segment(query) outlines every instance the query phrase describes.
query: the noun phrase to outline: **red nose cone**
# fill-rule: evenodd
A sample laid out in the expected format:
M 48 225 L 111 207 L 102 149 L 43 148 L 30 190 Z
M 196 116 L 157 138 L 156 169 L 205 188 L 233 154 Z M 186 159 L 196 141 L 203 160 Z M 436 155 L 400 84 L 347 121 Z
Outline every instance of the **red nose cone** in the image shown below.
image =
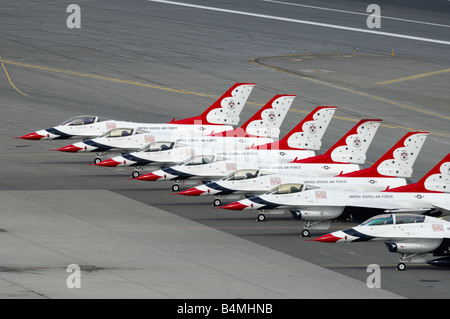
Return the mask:
M 35 133 L 37 132 L 35 132 L 31 133 L 17 138 L 23 139 L 30 140 L 39 140 L 43 138 L 45 136 Z
M 230 210 L 242 210 L 248 207 L 248 206 L 242 204 L 238 202 L 234 202 L 221 207 L 219 208 Z
M 73 145 L 69 145 L 58 149 L 56 149 L 56 151 L 69 152 L 77 152 L 83 149 L 81 148 Z
M 186 190 L 185 190 L 177 194 L 180 194 L 178 195 L 193 196 L 198 196 L 206 192 L 201 190 L 200 190 L 196 188 L 191 188 Z
M 325 242 L 330 243 L 334 243 L 343 238 L 337 237 L 331 234 L 326 234 L 328 235 L 324 235 L 313 240 L 311 241 Z
M 161 178 L 161 176 L 160 176 L 152 173 L 148 173 L 148 174 L 143 175 L 136 178 L 134 179 L 138 180 L 153 181 L 155 181 Z
M 99 163 L 95 164 L 95 165 L 100 166 L 115 167 L 119 165 L 121 163 L 119 162 L 118 162 L 112 159 L 107 159 L 107 160 L 99 162 Z

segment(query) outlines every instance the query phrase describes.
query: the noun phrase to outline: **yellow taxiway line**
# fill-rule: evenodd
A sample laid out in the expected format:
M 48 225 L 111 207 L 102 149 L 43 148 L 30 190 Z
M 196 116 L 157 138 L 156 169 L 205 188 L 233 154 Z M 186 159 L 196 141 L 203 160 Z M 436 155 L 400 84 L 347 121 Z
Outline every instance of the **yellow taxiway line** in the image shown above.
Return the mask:
M 374 83 L 376 85 L 382 85 L 395 83 L 412 80 L 420 78 L 427 77 L 431 76 L 445 73 L 450 72 L 450 68 L 448 69 L 446 69 L 435 71 L 419 74 L 409 76 L 395 79 L 378 82 Z

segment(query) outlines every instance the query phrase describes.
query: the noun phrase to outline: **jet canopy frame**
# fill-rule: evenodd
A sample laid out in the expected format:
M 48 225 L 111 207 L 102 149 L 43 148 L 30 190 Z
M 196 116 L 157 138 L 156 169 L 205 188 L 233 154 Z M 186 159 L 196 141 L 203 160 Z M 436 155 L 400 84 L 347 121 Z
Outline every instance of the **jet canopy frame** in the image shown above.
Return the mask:
M 257 169 L 240 169 L 242 170 L 237 170 L 229 174 L 220 180 L 223 180 L 221 181 L 243 180 L 256 178 L 260 176 L 268 175 L 273 173 L 261 171 Z
M 71 118 L 59 125 L 62 126 L 72 126 L 87 125 L 97 123 L 97 122 L 110 121 L 110 119 L 106 118 L 99 117 L 91 115 L 79 115 L 81 116 L 76 116 Z
M 194 155 L 183 162 L 179 165 L 188 166 L 201 165 L 210 164 L 219 161 L 224 161 L 226 158 L 218 156 L 212 155 Z
M 378 215 L 371 218 L 360 224 L 360 226 L 378 226 L 385 225 L 402 224 L 421 223 L 425 223 L 425 215 L 409 214 L 381 214 L 383 215 Z
M 265 194 L 274 195 L 281 195 L 297 193 L 305 191 L 307 189 L 305 185 L 301 183 L 290 183 L 286 184 L 282 184 L 273 188 Z
M 115 128 L 105 132 L 102 136 L 101 134 L 100 138 L 113 138 L 129 136 L 139 134 L 148 133 L 148 131 L 143 130 L 139 129 L 129 128 Z
M 170 150 L 174 148 L 175 146 L 175 142 L 152 142 L 139 149 L 138 148 L 138 152 L 154 152 Z

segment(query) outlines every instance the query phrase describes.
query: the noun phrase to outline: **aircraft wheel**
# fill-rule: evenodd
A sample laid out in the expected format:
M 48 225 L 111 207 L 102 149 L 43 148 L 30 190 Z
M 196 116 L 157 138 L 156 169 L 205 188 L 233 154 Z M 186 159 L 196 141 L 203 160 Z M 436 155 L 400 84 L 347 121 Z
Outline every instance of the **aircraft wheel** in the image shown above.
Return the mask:
M 132 175 L 131 176 L 132 178 L 136 178 L 140 176 L 140 175 L 139 171 L 133 171 Z
M 257 216 L 257 220 L 258 222 L 265 221 L 266 221 L 266 217 L 265 214 L 261 213 Z
M 101 158 L 97 157 L 98 158 L 95 158 L 93 163 L 96 164 L 100 163 L 102 161 Z
M 215 199 L 213 202 L 213 206 L 216 207 L 221 205 L 221 200 L 219 199 Z
M 303 229 L 301 233 L 301 236 L 304 237 L 309 237 L 310 235 L 310 231 L 307 229 Z
M 174 184 L 171 189 L 172 189 L 172 192 L 178 192 L 180 188 L 181 187 L 177 184 Z
M 406 267 L 405 263 L 400 262 L 397 266 L 397 270 L 402 271 L 406 269 Z

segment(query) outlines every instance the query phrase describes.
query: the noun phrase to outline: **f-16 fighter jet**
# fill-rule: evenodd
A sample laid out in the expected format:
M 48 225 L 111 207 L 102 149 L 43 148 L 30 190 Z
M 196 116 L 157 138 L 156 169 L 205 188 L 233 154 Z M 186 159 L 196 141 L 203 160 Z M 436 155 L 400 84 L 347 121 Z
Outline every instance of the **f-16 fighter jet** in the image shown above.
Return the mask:
M 195 131 L 200 130 L 205 134 L 233 129 L 232 125 L 237 125 L 239 121 L 239 117 L 248 98 L 255 84 L 253 83 L 236 83 L 214 103 L 200 115 L 195 117 L 175 121 L 174 119 L 168 123 L 140 123 L 114 120 L 96 116 L 88 115 L 83 115 L 74 117 L 54 127 L 37 131 L 20 137 L 21 139 L 34 140 L 56 140 L 77 138 L 82 139 L 99 137 L 110 130 L 117 128 L 123 127 L 144 130 L 151 132 L 158 132 L 165 130 L 182 134 Z
M 427 263 L 431 265 L 443 267 L 450 267 L 450 222 L 445 220 L 418 214 L 383 214 L 372 217 L 361 224 L 355 227 L 334 232 L 319 237 L 313 240 L 317 242 L 334 243 L 372 242 L 379 241 L 384 242 L 389 252 L 400 254 L 399 262 L 397 266 L 397 270 L 406 270 L 406 264 L 413 263 Z M 432 254 L 435 259 L 429 259 L 428 254 Z
M 450 215 L 450 154 L 449 154 L 416 183 L 406 185 L 378 192 L 351 191 L 310 187 L 304 184 L 298 192 L 279 194 L 275 192 L 249 198 L 221 207 L 225 209 L 236 210 L 262 210 L 266 212 L 270 210 L 289 210 L 305 222 L 301 236 L 310 236 L 310 229 L 329 229 L 331 220 L 344 219 L 350 217 L 354 220 L 359 220 L 385 212 L 404 213 L 416 213 L 432 215 Z
M 93 163 L 99 163 L 101 156 L 108 152 L 118 152 L 125 153 L 139 150 L 150 142 L 154 142 L 172 140 L 173 142 L 182 143 L 210 151 L 214 149 L 235 151 L 236 148 L 241 148 L 273 142 L 273 138 L 264 136 L 265 133 L 271 134 L 272 130 L 279 132 L 279 128 L 289 109 L 295 96 L 287 95 L 277 95 L 272 99 L 244 124 L 240 129 L 233 129 L 225 132 L 225 134 L 214 134 L 206 136 L 203 134 L 180 134 L 176 132 L 164 131 L 156 132 L 152 133 L 148 131 L 125 128 L 119 128 L 112 130 L 97 138 L 83 141 L 57 149 L 58 151 L 69 152 L 96 152 L 98 156 Z M 245 131 L 251 125 L 253 134 Z M 171 156 L 173 152 L 168 152 L 167 155 Z M 257 131 L 261 128 L 261 132 Z

